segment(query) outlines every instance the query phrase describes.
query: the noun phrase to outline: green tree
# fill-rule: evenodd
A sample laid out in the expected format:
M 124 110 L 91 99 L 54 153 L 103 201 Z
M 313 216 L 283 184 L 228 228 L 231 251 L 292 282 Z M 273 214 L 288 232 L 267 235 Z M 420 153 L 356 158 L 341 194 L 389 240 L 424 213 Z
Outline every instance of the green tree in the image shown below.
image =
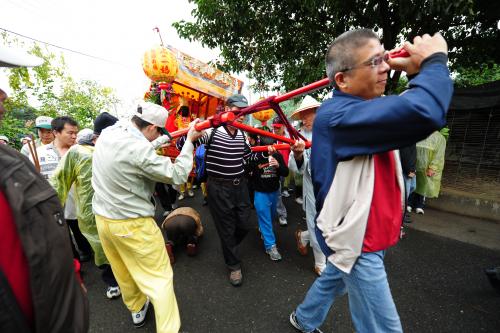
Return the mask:
M 60 114 L 65 114 L 70 116 L 77 120 L 81 128 L 93 126 L 93 121 L 102 110 L 110 110 L 114 104 L 118 102 L 117 98 L 114 96 L 111 88 L 101 86 L 94 81 L 88 80 L 83 80 L 77 83 L 71 77 L 67 77 L 64 82 L 63 89 L 59 97 L 59 104 Z
M 500 80 L 500 64 L 490 63 L 487 63 L 470 68 L 462 67 L 457 69 L 457 74 L 454 81 L 455 83 L 455 87 L 465 87 L 474 86 L 482 84 L 489 82 Z
M 18 145 L 18 138 L 33 131 L 34 120 L 37 116 L 42 115 L 54 117 L 62 115 L 69 115 L 78 122 L 81 128 L 92 127 L 93 120 L 102 110 L 111 110 L 118 101 L 111 88 L 101 86 L 94 81 L 88 80 L 76 81 L 69 75 L 62 55 L 58 57 L 47 49 L 41 47 L 37 44 L 33 44 L 29 52 L 43 59 L 43 64 L 33 68 L 17 68 L 3 69 L 8 77 L 10 87 L 12 91 L 6 104 L 7 112 L 2 123 L 0 123 L 0 133 L 7 136 Z M 8 44 L 20 44 L 15 40 L 8 40 Z M 9 37 L 4 35 L 4 40 Z
M 246 71 L 256 80 L 259 90 L 274 89 L 281 87 L 290 90 L 325 77 L 324 56 L 328 46 L 334 38 L 350 28 L 368 27 L 381 34 L 386 49 L 392 49 L 401 41 L 425 33 L 442 32 L 449 44 L 452 69 L 474 68 L 484 63 L 500 63 L 500 38 L 496 23 L 499 16 L 498 2 L 489 0 L 301 0 L 282 1 L 278 0 L 188 0 L 197 6 L 192 12 L 195 22 L 180 21 L 173 24 L 181 37 L 198 41 L 211 48 L 219 47 L 222 53 L 217 65 L 223 69 L 239 72 Z M 399 74 L 395 74 L 389 87 L 394 88 L 399 80 Z M 268 87 L 266 82 L 276 82 L 274 86 Z

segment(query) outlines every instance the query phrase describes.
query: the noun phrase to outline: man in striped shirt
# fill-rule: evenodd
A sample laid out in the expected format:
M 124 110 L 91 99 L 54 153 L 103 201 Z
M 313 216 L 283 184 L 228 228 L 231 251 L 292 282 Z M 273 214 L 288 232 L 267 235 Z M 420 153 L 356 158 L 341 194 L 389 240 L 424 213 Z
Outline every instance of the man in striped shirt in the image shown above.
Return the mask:
M 220 238 L 225 262 L 230 272 L 230 283 L 235 287 L 241 285 L 243 278 L 241 270 L 241 262 L 238 252 L 239 245 L 253 225 L 250 222 L 250 202 L 244 167 L 249 160 L 261 157 L 263 153 L 253 154 L 243 132 L 231 126 L 221 126 L 206 132 L 194 145 L 206 144 L 207 148 L 206 159 L 208 202 L 210 211 Z M 227 101 L 226 111 L 237 111 L 248 106 L 247 99 L 242 95 L 238 94 L 230 97 Z M 185 137 L 178 140 L 177 147 L 181 148 L 185 141 Z M 243 116 L 235 121 L 242 122 Z

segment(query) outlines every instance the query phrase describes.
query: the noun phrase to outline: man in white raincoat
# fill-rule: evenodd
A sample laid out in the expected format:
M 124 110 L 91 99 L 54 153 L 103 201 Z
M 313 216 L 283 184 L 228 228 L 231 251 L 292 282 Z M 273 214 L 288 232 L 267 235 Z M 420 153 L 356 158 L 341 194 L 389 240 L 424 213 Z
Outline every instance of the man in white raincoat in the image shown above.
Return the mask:
M 166 250 L 163 236 L 154 219 L 155 208 L 150 200 L 157 182 L 176 184 L 185 183 L 193 166 L 193 142 L 203 134 L 194 130 L 194 123 L 190 127 L 185 144 L 174 163 L 167 157 L 157 155 L 151 142 L 157 139 L 165 129 L 168 112 L 164 107 L 148 102 L 141 102 L 130 122 L 120 122 L 102 132 L 95 149 L 92 166 L 93 172 L 92 183 L 95 193 L 93 199 L 93 209 L 101 242 L 121 290 L 124 303 L 131 312 L 134 326 L 139 327 L 144 324 L 150 299 L 155 309 L 156 331 L 162 333 L 179 331 L 180 319 L 173 286 L 173 274 Z

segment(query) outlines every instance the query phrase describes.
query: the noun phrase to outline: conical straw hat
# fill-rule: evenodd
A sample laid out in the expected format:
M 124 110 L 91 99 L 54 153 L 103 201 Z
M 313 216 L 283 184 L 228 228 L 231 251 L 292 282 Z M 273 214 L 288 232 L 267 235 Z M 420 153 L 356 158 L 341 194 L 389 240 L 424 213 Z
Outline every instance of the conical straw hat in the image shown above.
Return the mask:
M 304 111 L 313 109 L 317 108 L 322 104 L 312 97 L 308 95 L 304 97 L 304 98 L 297 109 L 293 112 L 290 118 L 293 120 L 300 120 L 300 113 Z

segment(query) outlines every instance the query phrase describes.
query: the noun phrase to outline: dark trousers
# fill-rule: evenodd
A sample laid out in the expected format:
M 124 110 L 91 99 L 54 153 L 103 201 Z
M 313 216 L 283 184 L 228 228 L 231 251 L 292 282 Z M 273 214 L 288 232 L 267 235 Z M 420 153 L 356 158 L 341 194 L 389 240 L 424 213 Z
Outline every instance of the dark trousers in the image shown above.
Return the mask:
M 169 221 L 164 227 L 168 240 L 175 246 L 182 244 L 182 245 L 189 244 L 198 244 L 198 238 L 196 234 L 197 225 L 194 219 L 188 216 L 180 215 L 176 216 L 172 217 Z
M 241 261 L 238 252 L 239 245 L 249 231 L 253 227 L 249 219 L 250 215 L 250 200 L 246 180 L 242 178 L 239 184 L 235 185 L 231 182 L 219 181 L 209 177 L 207 184 L 208 188 L 208 205 L 218 233 L 221 243 L 224 259 L 227 266 L 231 271 L 241 269 Z
M 425 197 L 415 192 L 412 192 L 409 197 L 408 201 L 408 205 L 414 209 L 419 208 L 424 209 L 425 205 Z
M 155 192 L 156 192 L 162 206 L 164 210 L 169 211 L 173 210 L 172 209 L 172 204 L 174 204 L 177 196 L 177 191 L 170 185 L 165 184 L 161 183 L 156 183 L 155 188 Z
M 80 230 L 78 226 L 78 220 L 75 220 L 70 219 L 66 220 L 69 227 L 70 228 L 77 246 L 79 253 L 91 256 L 92 254 L 92 249 L 89 243 L 85 237 L 83 235 Z M 73 248 L 75 251 L 74 247 Z
M 108 264 L 104 264 L 98 267 L 101 269 L 101 277 L 104 282 L 109 286 L 114 287 L 118 286 L 118 284 L 115 278 L 110 265 Z

